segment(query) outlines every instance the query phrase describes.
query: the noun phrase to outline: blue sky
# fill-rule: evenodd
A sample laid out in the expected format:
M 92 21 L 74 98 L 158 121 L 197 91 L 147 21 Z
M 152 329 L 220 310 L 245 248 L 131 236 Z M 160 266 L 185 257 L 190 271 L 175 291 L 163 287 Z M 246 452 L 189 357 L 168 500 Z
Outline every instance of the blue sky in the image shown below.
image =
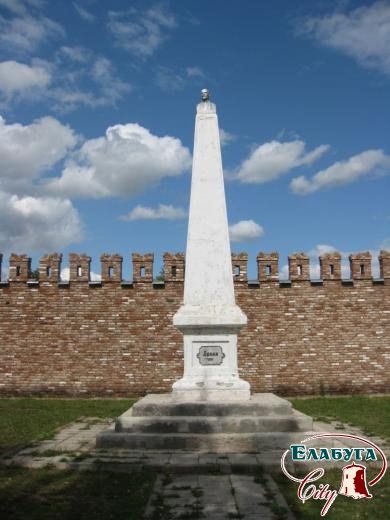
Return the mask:
M 5 271 L 10 251 L 30 254 L 35 268 L 42 253 L 62 251 L 66 268 L 68 252 L 84 252 L 92 256 L 93 272 L 100 273 L 99 258 L 102 252 L 118 252 L 124 256 L 124 278 L 131 278 L 130 252 L 155 252 L 155 275 L 160 271 L 163 252 L 185 251 L 195 110 L 201 88 L 209 87 L 219 115 L 232 250 L 249 252 L 249 277 L 255 277 L 257 252 L 279 250 L 281 271 L 286 272 L 287 255 L 302 250 L 313 258 L 313 278 L 319 274 L 315 258 L 324 251 L 339 250 L 346 260 L 348 253 L 369 250 L 376 256 L 380 249 L 390 249 L 390 145 L 390 1 L 274 0 L 270 2 L 219 0 L 207 1 L 173 0 L 169 2 L 104 0 L 0 0 L 0 250 L 5 256 Z

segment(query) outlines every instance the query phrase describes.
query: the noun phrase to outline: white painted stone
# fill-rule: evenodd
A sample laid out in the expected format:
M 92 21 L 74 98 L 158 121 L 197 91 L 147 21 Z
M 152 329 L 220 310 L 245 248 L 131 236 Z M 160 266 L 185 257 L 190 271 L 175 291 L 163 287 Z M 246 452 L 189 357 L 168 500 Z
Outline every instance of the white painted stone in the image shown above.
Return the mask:
M 250 385 L 239 378 L 237 363 L 237 334 L 242 326 L 246 324 L 247 318 L 235 302 L 230 246 L 218 123 L 215 105 L 208 100 L 198 104 L 196 117 L 190 206 L 186 258 L 184 297 L 184 303 L 173 318 L 173 324 L 184 333 L 184 377 L 173 384 L 173 398 L 181 400 L 241 400 L 250 398 Z M 222 349 L 223 358 L 220 364 L 203 365 L 199 356 L 202 347 L 218 347 Z

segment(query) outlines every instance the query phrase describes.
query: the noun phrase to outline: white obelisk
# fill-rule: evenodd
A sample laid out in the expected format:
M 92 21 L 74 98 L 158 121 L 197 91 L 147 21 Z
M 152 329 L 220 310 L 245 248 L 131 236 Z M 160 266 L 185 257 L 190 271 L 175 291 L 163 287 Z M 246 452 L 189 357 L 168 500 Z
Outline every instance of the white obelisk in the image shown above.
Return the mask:
M 185 400 L 245 400 L 250 398 L 250 385 L 238 377 L 237 354 L 237 334 L 247 321 L 246 316 L 235 303 L 231 257 L 220 145 L 218 122 L 215 105 L 209 101 L 209 93 L 205 88 L 202 92 L 202 101 L 198 104 L 196 117 L 189 219 L 186 256 L 184 302 L 173 318 L 173 323 L 184 334 L 184 377 L 173 384 L 173 398 Z

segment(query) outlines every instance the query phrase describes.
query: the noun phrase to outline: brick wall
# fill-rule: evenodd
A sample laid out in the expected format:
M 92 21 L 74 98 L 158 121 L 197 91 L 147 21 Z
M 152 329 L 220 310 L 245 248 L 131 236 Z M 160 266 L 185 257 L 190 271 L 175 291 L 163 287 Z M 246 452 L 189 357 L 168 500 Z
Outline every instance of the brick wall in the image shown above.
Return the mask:
M 130 396 L 141 395 L 148 391 L 169 391 L 173 382 L 181 377 L 183 367 L 182 336 L 172 325 L 172 317 L 181 303 L 183 290 L 184 254 L 164 254 L 165 283 L 153 283 L 153 255 L 133 255 L 133 279 L 131 283 L 122 281 L 122 258 L 118 255 L 101 255 L 102 282 L 90 282 L 90 256 L 70 254 L 70 282 L 60 282 L 61 254 L 45 255 L 41 260 L 39 268 L 39 282 L 30 279 L 31 262 L 27 256 L 10 255 L 9 281 L 0 282 L 0 393 L 4 395 L 107 395 Z M 282 395 L 357 392 L 390 392 L 390 341 L 390 252 L 380 252 L 380 279 L 372 280 L 370 253 L 362 253 L 350 256 L 351 280 L 341 280 L 340 256 L 337 252 L 320 256 L 321 281 L 309 281 L 309 259 L 302 252 L 289 257 L 290 281 L 278 282 L 278 253 L 258 254 L 258 282 L 247 282 L 247 254 L 233 255 L 232 262 L 237 303 L 248 316 L 248 325 L 240 332 L 238 345 L 240 375 L 250 383 L 254 392 L 272 391 Z

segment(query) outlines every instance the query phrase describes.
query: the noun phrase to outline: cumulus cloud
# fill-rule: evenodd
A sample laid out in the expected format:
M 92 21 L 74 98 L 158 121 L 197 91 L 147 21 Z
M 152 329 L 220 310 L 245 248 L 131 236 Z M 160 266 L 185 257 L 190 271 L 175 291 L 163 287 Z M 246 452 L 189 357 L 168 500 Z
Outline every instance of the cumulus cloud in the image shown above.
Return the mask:
M 6 98 L 10 98 L 16 94 L 19 94 L 31 92 L 31 90 L 42 89 L 48 86 L 51 81 L 51 75 L 45 68 L 37 66 L 31 66 L 13 61 L 0 62 L 0 90 Z
M 242 242 L 254 240 L 264 235 L 264 228 L 252 220 L 243 220 L 233 225 L 229 226 L 229 234 L 231 242 Z
M 4 192 L 0 192 L 0 219 L 1 223 L 0 236 L 0 250 L 21 252 L 41 250 L 48 251 L 62 248 L 81 240 L 83 236 L 82 225 L 77 211 L 69 200 L 47 197 L 38 197 L 24 196 L 20 197 Z
M 377 1 L 370 5 L 359 7 L 346 13 L 338 12 L 321 17 L 312 17 L 299 21 L 298 34 L 307 35 L 325 46 L 339 51 L 355 60 L 362 66 L 379 70 L 390 75 L 390 3 L 383 1 Z
M 78 4 L 75 2 L 73 2 L 73 5 L 76 11 L 80 17 L 84 20 L 88 22 L 94 22 L 96 18 L 94 14 L 82 7 Z
M 222 128 L 219 129 L 220 140 L 221 146 L 223 146 L 228 145 L 228 144 L 236 139 L 236 136 L 233 134 L 227 131 L 226 131 Z
M 305 195 L 315 192 L 321 189 L 340 186 L 354 182 L 362 177 L 390 171 L 390 156 L 386 155 L 383 150 L 367 150 L 344 161 L 335 162 L 332 166 L 318 172 L 310 180 L 303 176 L 296 177 L 291 181 L 290 186 L 291 190 L 296 194 Z
M 109 19 L 107 26 L 114 38 L 115 43 L 120 47 L 131 53 L 143 58 L 150 57 L 162 44 L 166 39 L 169 31 L 176 27 L 176 22 L 175 17 L 161 4 L 157 4 L 144 12 L 139 12 L 135 8 L 131 8 L 126 11 L 111 11 L 108 13 Z
M 305 142 L 298 140 L 287 142 L 280 142 L 275 140 L 263 144 L 255 148 L 250 155 L 240 166 L 237 170 L 235 177 L 242 182 L 249 183 L 264 183 L 275 180 L 284 175 L 294 168 L 303 165 L 309 165 L 313 163 L 329 150 L 329 145 L 321 145 L 307 153 L 305 149 Z
M 22 193 L 28 188 L 28 184 L 65 157 L 68 151 L 76 145 L 77 138 L 72 129 L 62 124 L 57 120 L 51 117 L 44 117 L 35 121 L 29 125 L 9 124 L 0 116 L 0 189 Z
M 127 221 L 142 220 L 154 220 L 159 219 L 176 220 L 180 219 L 185 218 L 187 214 L 184 210 L 180 208 L 176 208 L 172 205 L 168 205 L 160 204 L 158 208 L 156 209 L 139 205 L 138 205 L 131 211 L 126 215 L 120 216 L 119 220 Z
M 148 187 L 157 183 L 164 177 L 178 175 L 190 167 L 191 157 L 187 148 L 183 146 L 180 140 L 171 136 L 158 137 L 145 128 L 134 123 L 123 125 L 116 125 L 108 128 L 104 137 L 88 140 L 66 165 L 60 177 L 48 180 L 46 184 L 46 190 L 53 194 L 71 197 L 86 197 L 99 198 L 109 196 L 131 196 L 141 193 Z

